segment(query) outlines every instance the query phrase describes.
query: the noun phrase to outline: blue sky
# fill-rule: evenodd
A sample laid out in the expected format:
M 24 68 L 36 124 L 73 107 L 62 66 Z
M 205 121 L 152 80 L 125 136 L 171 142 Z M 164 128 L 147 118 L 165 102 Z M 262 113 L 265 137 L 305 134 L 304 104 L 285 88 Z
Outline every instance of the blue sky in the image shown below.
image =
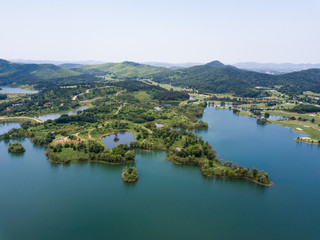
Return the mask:
M 115 1 L 103 0 L 50 0 L 0 0 L 0 58 L 12 59 L 57 60 L 75 61 L 80 60 L 93 60 L 111 62 L 118 62 L 126 60 L 142 62 L 150 61 L 169 62 L 177 63 L 182 62 L 207 62 L 217 59 L 226 63 L 232 63 L 246 61 L 267 62 L 320 63 L 320 0 L 289 1 L 285 0 L 213 0 L 209 1 L 203 0 L 163 0 L 159 1 L 145 0 L 119 0 Z

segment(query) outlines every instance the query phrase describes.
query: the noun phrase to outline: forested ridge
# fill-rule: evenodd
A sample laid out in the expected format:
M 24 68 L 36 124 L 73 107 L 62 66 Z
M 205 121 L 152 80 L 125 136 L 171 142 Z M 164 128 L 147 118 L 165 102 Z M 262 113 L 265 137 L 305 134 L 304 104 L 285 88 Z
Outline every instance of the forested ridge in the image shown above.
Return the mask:
M 233 93 L 238 96 L 255 97 L 260 94 L 260 90 L 255 89 L 255 87 L 269 87 L 280 86 L 279 91 L 290 95 L 297 94 L 307 91 L 320 92 L 320 69 L 312 69 L 280 75 L 273 75 L 244 70 L 232 66 L 224 65 L 217 61 L 215 61 L 208 64 L 175 70 L 171 70 L 170 72 L 164 72 L 152 75 L 153 81 L 161 83 L 168 83 L 177 86 L 184 86 L 196 89 L 202 92 L 215 93 Z

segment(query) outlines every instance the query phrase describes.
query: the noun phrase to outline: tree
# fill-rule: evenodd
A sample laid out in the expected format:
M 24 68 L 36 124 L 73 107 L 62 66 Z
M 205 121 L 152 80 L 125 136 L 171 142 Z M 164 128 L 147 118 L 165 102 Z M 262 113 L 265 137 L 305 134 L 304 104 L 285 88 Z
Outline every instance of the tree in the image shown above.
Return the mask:
M 253 167 L 252 172 L 254 178 L 257 176 L 258 170 L 255 168 L 254 169 Z
M 135 154 L 136 156 L 135 152 L 131 151 L 127 152 L 125 154 L 125 159 L 128 161 L 133 161 L 135 158 Z

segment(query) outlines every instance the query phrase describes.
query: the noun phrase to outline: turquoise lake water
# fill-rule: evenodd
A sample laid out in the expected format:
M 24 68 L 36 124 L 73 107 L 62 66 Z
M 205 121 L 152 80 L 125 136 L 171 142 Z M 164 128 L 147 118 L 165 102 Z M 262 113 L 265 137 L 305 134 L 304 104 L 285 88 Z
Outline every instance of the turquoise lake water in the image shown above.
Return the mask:
M 272 187 L 264 187 L 247 181 L 212 178 L 203 176 L 199 168 L 192 166 L 179 166 L 166 161 L 164 152 L 137 152 L 136 165 L 139 175 L 139 181 L 133 185 L 124 184 L 121 179 L 122 166 L 111 166 L 104 164 L 87 164 L 55 165 L 47 161 L 44 152 L 44 148 L 34 145 L 27 139 L 21 141 L 27 151 L 20 155 L 9 154 L 7 150 L 8 142 L 0 141 L 0 240 L 35 239 L 193 239 L 289 239 L 319 239 L 320 233 L 319 223 L 320 219 L 320 147 L 297 142 L 292 139 L 301 135 L 288 128 L 272 124 L 263 126 L 256 124 L 256 119 L 235 115 L 229 110 L 217 110 L 208 106 L 202 119 L 209 123 L 209 130 L 196 132 L 212 144 L 218 153 L 218 157 L 248 167 L 254 167 L 268 171 L 274 184 Z M 19 126 L 7 124 L 0 127 L 1 132 L 7 131 L 10 126 Z

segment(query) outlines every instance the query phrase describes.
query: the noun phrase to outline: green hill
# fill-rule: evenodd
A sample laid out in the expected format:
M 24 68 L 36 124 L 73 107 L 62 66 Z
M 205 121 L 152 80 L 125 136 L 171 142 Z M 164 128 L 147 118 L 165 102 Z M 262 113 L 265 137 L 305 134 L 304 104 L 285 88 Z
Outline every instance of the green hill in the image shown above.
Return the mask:
M 160 83 L 169 83 L 176 86 L 185 86 L 196 89 L 202 92 L 221 93 L 233 93 L 239 96 L 254 97 L 259 95 L 260 91 L 254 88 L 258 86 L 269 87 L 273 87 L 277 85 L 281 86 L 280 91 L 291 95 L 301 93 L 304 91 L 320 92 L 320 69 L 312 69 L 291 73 L 279 75 L 272 75 L 239 69 L 235 67 L 222 64 L 218 60 L 210 63 L 203 65 L 157 73 L 152 75 L 153 80 Z
M 155 74 L 152 76 L 154 81 L 161 83 L 169 83 L 178 86 L 186 86 L 203 92 L 226 93 L 231 92 L 241 96 L 251 96 L 253 97 L 258 95 L 260 92 L 254 89 L 255 85 L 250 82 L 257 81 L 263 81 L 261 82 L 269 81 L 271 76 L 266 74 L 261 74 L 238 69 L 234 67 L 225 65 L 217 61 L 215 61 L 208 64 L 175 70 L 170 72 Z
M 310 91 L 318 93 L 320 93 L 320 69 L 309 69 L 307 70 L 306 70 L 295 72 L 279 75 L 274 76 L 278 81 L 281 86 L 280 91 L 284 93 L 286 93 L 290 95 L 295 94 L 300 94 L 304 92 L 305 91 Z
M 65 84 L 69 84 L 86 83 L 99 80 L 92 75 L 83 74 L 67 69 L 62 68 L 52 64 L 26 64 L 14 63 L 6 61 L 7 60 L 0 59 L 0 85 L 23 85 L 28 84 L 40 89 L 57 85 Z
M 126 61 L 121 63 L 110 63 L 94 65 L 82 65 L 69 69 L 77 72 L 85 74 L 90 74 L 100 76 L 106 76 L 115 79 L 135 79 L 147 76 L 153 74 L 157 73 L 171 71 L 167 69 L 160 67 L 154 67 L 149 65 Z
M 55 81 L 52 79 L 58 79 L 70 77 L 79 76 L 81 73 L 76 72 L 66 69 L 50 64 L 24 64 L 12 63 L 5 60 L 0 59 L 0 85 L 22 84 L 31 84 L 38 83 L 42 81 L 50 81 L 48 80 Z

